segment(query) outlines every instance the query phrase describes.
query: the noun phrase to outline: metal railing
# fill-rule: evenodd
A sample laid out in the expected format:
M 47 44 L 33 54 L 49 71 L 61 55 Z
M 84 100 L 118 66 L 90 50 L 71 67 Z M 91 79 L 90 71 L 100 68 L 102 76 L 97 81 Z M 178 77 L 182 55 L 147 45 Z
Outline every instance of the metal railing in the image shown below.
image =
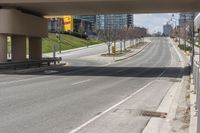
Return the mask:
M 58 62 L 58 63 L 63 59 L 59 58 L 44 58 L 41 60 L 34 60 L 18 61 L 15 62 L 9 61 L 5 63 L 0 63 L 0 69 L 4 69 L 13 68 L 15 69 L 23 67 L 21 68 L 29 68 L 35 66 L 40 67 L 44 65 L 48 65 L 48 66 L 52 63 L 56 64 L 54 63 Z
M 196 62 L 194 62 L 193 69 L 193 73 L 194 87 L 194 91 L 195 91 L 197 95 L 197 100 L 196 98 L 197 103 L 196 101 L 196 107 L 198 111 L 198 118 L 197 129 L 197 133 L 200 133 L 200 112 L 199 114 L 200 108 L 200 64 Z

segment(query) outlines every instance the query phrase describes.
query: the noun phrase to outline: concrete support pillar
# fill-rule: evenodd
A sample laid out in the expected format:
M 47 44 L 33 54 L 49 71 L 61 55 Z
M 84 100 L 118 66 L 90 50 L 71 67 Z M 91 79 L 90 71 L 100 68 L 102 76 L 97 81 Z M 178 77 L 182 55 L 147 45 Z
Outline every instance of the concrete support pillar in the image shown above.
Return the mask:
M 3 34 L 0 34 L 0 63 L 4 63 L 7 62 L 7 36 Z
M 12 61 L 25 61 L 26 59 L 26 37 L 24 36 L 12 36 L 12 42 L 11 40 L 12 46 L 11 50 L 12 54 Z
M 41 60 L 42 58 L 42 39 L 38 37 L 30 37 L 29 40 L 29 59 L 32 60 Z

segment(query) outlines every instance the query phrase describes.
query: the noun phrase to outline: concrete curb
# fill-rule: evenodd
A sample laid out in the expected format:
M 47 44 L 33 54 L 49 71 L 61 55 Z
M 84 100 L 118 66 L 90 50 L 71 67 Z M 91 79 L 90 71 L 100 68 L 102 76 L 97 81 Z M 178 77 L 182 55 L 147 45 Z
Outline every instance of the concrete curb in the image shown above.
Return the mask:
M 193 77 L 194 76 L 190 75 L 191 80 L 190 83 L 190 122 L 189 133 L 197 133 L 197 117 L 196 102 L 196 97 L 197 95 L 195 94 L 195 90 L 193 82 Z
M 142 49 L 135 53 L 126 57 L 123 57 L 125 58 L 115 60 L 114 62 L 117 62 L 125 60 L 134 56 L 140 53 L 148 46 L 150 46 L 148 45 L 152 42 L 150 42 L 146 44 Z
M 41 67 L 37 68 L 33 68 L 18 70 L 6 70 L 1 72 L 1 73 L 12 74 L 23 74 L 34 73 L 43 71 L 48 70 L 57 69 L 62 68 L 68 65 L 68 63 L 64 62 L 56 65 Z

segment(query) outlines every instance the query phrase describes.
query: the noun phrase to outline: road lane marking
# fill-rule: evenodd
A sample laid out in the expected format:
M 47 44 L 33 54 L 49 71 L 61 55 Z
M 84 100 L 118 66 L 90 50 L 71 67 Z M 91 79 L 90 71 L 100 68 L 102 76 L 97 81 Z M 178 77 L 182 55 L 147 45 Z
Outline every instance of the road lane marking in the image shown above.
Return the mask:
M 144 86 L 138 90 L 127 97 L 111 107 L 106 110 L 98 115 L 94 117 L 78 127 L 68 132 L 69 133 L 75 133 L 79 131 L 83 128 L 85 127 L 96 120 L 104 115 L 118 106 L 129 100 L 131 98 L 139 93 L 145 89 L 149 86 L 154 82 L 158 79 L 156 79 L 148 83 Z M 162 73 L 157 76 L 157 78 L 158 78 L 164 75 L 164 73 L 168 70 L 164 70 Z
M 0 81 L 0 85 L 8 84 L 13 83 L 15 83 L 27 81 L 38 79 L 41 79 L 45 77 L 34 77 L 32 78 L 26 78 L 18 80 L 8 81 L 3 82 L 5 81 L 1 82 Z
M 83 71 L 83 70 L 70 70 L 72 71 L 63 72 L 53 73 L 49 75 L 42 75 L 42 78 L 40 74 L 39 76 L 41 77 L 36 76 L 38 77 L 26 78 L 26 77 L 22 79 L 19 80 L 5 81 L 0 82 L 0 85 L 2 85 L 14 83 L 24 82 L 34 80 L 42 79 L 49 78 L 53 75 L 59 74 L 63 75 L 61 74 L 70 74 L 71 73 Z M 85 69 L 84 68 L 84 71 L 87 70 L 91 69 L 89 68 Z
M 94 117 L 78 127 L 74 129 L 67 133 L 75 133 L 79 131 L 83 128 L 90 124 L 91 123 L 105 114 L 112 110 L 118 106 L 122 104 L 134 96 L 142 91 L 153 83 L 155 81 L 152 81 L 150 82 L 138 90 L 127 97 L 111 107 L 106 110 L 98 115 Z
M 73 85 L 71 86 L 80 84 L 91 81 L 93 79 L 89 79 L 81 81 L 73 83 L 71 84 Z

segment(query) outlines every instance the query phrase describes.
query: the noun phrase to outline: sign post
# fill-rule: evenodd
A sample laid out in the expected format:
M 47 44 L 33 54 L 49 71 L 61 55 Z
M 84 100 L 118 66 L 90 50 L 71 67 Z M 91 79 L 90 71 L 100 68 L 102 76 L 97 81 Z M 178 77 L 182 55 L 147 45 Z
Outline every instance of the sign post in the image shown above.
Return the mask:
M 112 46 L 112 48 L 113 60 L 115 60 L 116 51 L 116 47 L 114 46 Z
M 54 44 L 52 46 L 53 55 L 53 59 L 57 58 L 56 57 L 56 52 L 57 46 L 58 45 Z M 54 65 L 56 65 L 56 61 L 54 61 Z

